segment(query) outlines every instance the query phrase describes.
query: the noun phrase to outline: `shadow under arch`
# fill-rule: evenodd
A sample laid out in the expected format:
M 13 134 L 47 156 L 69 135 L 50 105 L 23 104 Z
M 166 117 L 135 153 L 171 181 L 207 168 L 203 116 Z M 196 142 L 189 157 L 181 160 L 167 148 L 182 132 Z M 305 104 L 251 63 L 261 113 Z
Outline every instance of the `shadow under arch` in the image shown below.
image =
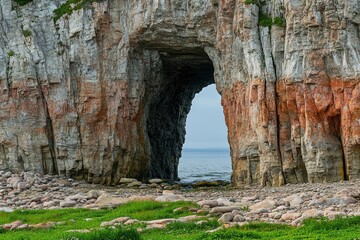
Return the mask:
M 182 52 L 160 52 L 163 68 L 163 75 L 164 81 L 156 95 L 151 98 L 148 111 L 148 116 L 146 122 L 147 130 L 150 146 L 150 171 L 149 178 L 157 177 L 170 180 L 178 180 L 178 168 L 179 160 L 185 139 L 185 131 L 186 117 L 190 110 L 192 101 L 197 93 L 207 86 L 214 83 L 214 68 L 212 62 L 204 50 L 198 49 L 196 51 Z

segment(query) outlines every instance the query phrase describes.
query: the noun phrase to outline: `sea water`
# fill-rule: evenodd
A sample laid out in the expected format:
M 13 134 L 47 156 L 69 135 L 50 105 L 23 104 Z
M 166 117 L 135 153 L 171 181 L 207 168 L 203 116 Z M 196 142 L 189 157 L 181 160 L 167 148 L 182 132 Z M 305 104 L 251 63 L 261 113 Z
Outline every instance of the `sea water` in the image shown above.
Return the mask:
M 179 163 L 178 170 L 178 175 L 180 179 L 180 182 L 186 183 L 198 181 L 212 181 L 217 180 L 230 181 L 231 173 L 231 164 L 230 153 L 228 149 L 184 149 L 182 152 L 182 156 Z

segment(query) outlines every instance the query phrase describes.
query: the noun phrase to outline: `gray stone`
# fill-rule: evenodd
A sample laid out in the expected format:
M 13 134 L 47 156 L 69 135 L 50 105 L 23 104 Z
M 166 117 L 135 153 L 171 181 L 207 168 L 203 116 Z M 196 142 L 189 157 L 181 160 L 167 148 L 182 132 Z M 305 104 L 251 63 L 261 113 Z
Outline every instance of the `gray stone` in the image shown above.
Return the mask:
M 121 178 L 119 182 L 121 184 L 128 184 L 133 182 L 137 182 L 139 180 L 132 178 Z
M 235 215 L 233 219 L 234 222 L 244 222 L 245 220 L 245 218 L 243 216 L 239 215 Z
M 175 195 L 162 195 L 164 196 L 160 196 L 156 198 L 155 197 L 155 201 L 162 202 L 171 202 L 182 201 L 185 199 L 181 196 Z
M 228 223 L 232 221 L 234 217 L 231 213 L 226 213 L 224 214 L 220 217 L 218 221 L 221 223 Z
M 212 214 L 219 213 L 230 213 L 234 210 L 240 210 L 240 208 L 235 206 L 221 206 L 219 207 L 215 207 L 210 210 L 211 215 Z
M 255 212 L 259 210 L 260 209 L 267 209 L 271 210 L 275 208 L 276 206 L 276 202 L 274 200 L 270 199 L 266 199 L 253 205 L 249 207 L 252 212 Z
M 151 184 L 155 184 L 153 183 L 158 184 L 159 184 L 163 182 L 163 180 L 161 179 L 155 178 L 157 179 L 150 179 L 149 182 Z
M 211 207 L 212 208 L 218 206 L 218 202 L 215 200 L 203 200 L 196 203 L 201 207 L 204 207 L 202 206 L 207 205 Z
M 91 198 L 97 199 L 102 193 L 101 191 L 97 190 L 90 190 L 87 194 L 88 197 Z
M 4 178 L 8 178 L 11 177 L 12 173 L 11 172 L 7 172 L 2 175 Z
M 65 201 L 61 201 L 60 203 L 60 207 L 66 208 L 69 207 L 73 207 L 78 203 L 75 201 L 71 200 L 67 200 Z

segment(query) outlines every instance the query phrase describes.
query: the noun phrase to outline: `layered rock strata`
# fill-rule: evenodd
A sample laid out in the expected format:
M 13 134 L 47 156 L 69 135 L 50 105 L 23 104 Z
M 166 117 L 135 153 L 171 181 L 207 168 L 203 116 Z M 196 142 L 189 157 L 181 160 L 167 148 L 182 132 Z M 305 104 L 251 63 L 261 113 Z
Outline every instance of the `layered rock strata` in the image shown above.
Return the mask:
M 53 10 L 64 7 L 65 0 L 34 0 L 21 7 L 10 0 L 0 2 L 0 89 L 0 169 L 18 171 L 24 170 L 82 178 L 94 183 L 117 184 L 122 176 L 143 179 L 157 177 L 173 180 L 177 178 L 177 167 L 185 135 L 186 116 L 196 93 L 209 84 L 215 83 L 221 96 L 227 126 L 233 168 L 232 181 L 237 185 L 247 184 L 276 185 L 291 183 L 336 181 L 360 178 L 360 26 L 360 5 L 358 0 L 319 1 L 273 0 L 264 2 L 233 0 L 170 0 L 166 1 L 116 0 L 90 1 L 77 10 L 56 20 Z

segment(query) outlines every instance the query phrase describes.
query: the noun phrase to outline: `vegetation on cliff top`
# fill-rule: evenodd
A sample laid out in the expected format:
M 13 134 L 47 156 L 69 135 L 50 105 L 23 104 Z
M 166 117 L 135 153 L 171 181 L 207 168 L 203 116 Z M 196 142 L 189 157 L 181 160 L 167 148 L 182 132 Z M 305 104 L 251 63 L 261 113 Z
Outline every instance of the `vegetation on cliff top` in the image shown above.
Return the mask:
M 264 0 L 245 0 L 245 2 L 244 2 L 246 5 L 253 4 L 257 5 L 259 8 L 259 26 L 268 27 L 270 27 L 274 25 L 280 27 L 284 27 L 285 25 L 285 19 L 278 16 L 273 19 L 272 18 L 272 17 L 261 11 L 262 7 L 266 5 L 266 1 Z M 283 11 L 284 11 L 284 7 L 283 6 L 279 6 L 279 9 Z
M 28 3 L 34 1 L 32 0 L 12 0 L 15 2 L 19 5 L 22 6 L 28 4 Z
M 71 15 L 73 12 L 82 8 L 87 4 L 94 2 L 98 2 L 103 0 L 69 0 L 64 3 L 58 8 L 54 10 L 54 14 L 55 14 L 54 18 L 54 22 L 55 22 L 60 19 L 63 15 L 68 14 L 66 15 Z

